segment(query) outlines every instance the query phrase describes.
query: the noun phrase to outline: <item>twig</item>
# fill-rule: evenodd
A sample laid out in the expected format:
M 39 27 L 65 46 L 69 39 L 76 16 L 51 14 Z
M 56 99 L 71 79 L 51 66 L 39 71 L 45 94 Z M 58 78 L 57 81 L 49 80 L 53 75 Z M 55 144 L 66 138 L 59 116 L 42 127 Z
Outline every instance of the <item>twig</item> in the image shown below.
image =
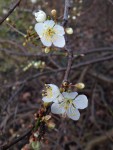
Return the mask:
M 21 1 L 22 0 L 18 0 L 12 7 L 9 11 L 0 21 L 0 25 L 4 22 L 9 15 L 14 11 L 17 6 L 19 6 L 19 5 Z
M 14 30 L 16 32 L 22 36 L 25 36 L 25 34 L 20 31 L 12 25 L 10 23 L 6 22 L 8 26 Z
M 24 84 L 22 84 L 20 88 L 14 93 L 8 101 L 6 105 L 3 109 L 4 112 L 6 110 L 8 106 L 17 95 L 21 92 L 24 87 Z
M 82 67 L 93 64 L 100 62 L 111 60 L 113 59 L 113 55 L 109 56 L 96 59 L 83 62 L 81 62 L 77 64 L 72 66 L 71 68 L 72 70 Z M 26 79 L 22 81 L 20 81 L 19 80 L 18 85 L 24 84 L 22 83 L 26 84 L 25 83 L 30 81 L 36 78 L 44 75 L 52 74 L 56 73 L 55 74 L 66 70 L 68 68 L 60 68 L 62 69 L 58 69 L 54 71 L 48 71 L 40 73 L 38 73 L 30 77 L 29 77 Z M 8 88 L 9 88 L 15 85 L 16 84 L 12 84 L 7 87 Z
M 29 130 L 29 131 L 19 138 L 7 144 L 2 147 L 2 150 L 6 150 L 21 140 L 28 135 L 31 135 L 32 131 L 32 130 L 34 127 L 33 128 Z M 71 68 L 72 62 L 72 57 L 73 55 L 71 50 L 66 48 L 66 49 L 68 53 L 68 63 L 67 68 L 65 74 L 64 80 L 66 80 L 66 82 Z M 65 0 L 65 6 L 64 15 L 64 19 L 63 26 L 65 26 L 67 22 L 68 18 L 68 12 L 70 5 L 70 1 L 69 0 Z M 40 127 L 40 131 L 41 131 L 39 136 L 39 140 L 40 140 L 44 133 L 42 132 L 44 125 L 45 127 L 45 121 L 43 124 L 43 122 L 39 125 Z M 16 92 L 10 100 L 11 102 L 12 100 L 15 96 L 15 94 L 16 96 L 19 91 L 20 93 L 20 90 Z M 46 109 L 48 110 L 44 113 L 47 114 L 50 112 L 50 109 Z M 15 6 L 12 11 L 7 14 L 9 14 L 13 11 L 16 6 Z M 31 78 L 30 78 L 26 80 L 31 80 Z M 8 17 L 6 15 L 6 18 L 4 20 Z M 22 89 L 24 85 L 25 84 L 23 84 Z M 35 75 L 34 77 L 36 77 Z
M 112 4 L 113 6 L 113 1 L 112 0 L 107 0 Z
M 67 48 L 67 42 L 65 48 L 65 49 L 68 53 L 68 62 L 67 67 L 65 73 L 63 82 L 67 82 L 68 80 L 68 78 L 71 68 L 73 56 L 73 51 L 69 48 Z M 67 25 L 68 19 L 69 10 L 71 6 L 70 1 L 71 0 L 65 0 L 65 5 L 64 14 L 63 21 L 62 25 L 65 27 Z M 66 43 L 67 41 L 67 36 L 66 38 Z
M 106 76 L 101 73 L 99 73 L 95 71 L 91 70 L 89 73 L 90 75 L 98 79 L 103 82 L 105 82 L 109 84 L 113 84 L 113 78 L 109 77 Z
M 113 135 L 113 129 L 111 129 L 111 130 L 105 133 L 105 135 L 101 135 L 100 137 L 97 137 L 89 142 L 86 147 L 85 150 L 92 150 L 95 145 L 96 147 L 96 145 L 105 141 L 109 139 L 110 136 L 112 139 Z M 107 137 L 107 135 L 108 135 L 108 136 Z
M 24 138 L 30 135 L 33 129 L 34 128 L 30 129 L 25 133 L 21 136 L 15 140 L 10 142 L 9 143 L 2 146 L 1 149 L 2 150 L 7 150 L 8 149 L 20 141 Z
M 63 21 L 62 25 L 65 27 L 68 21 L 68 17 L 70 6 L 71 8 L 70 0 L 65 0 L 65 5 L 64 12 Z
M 67 82 L 68 80 L 68 78 L 71 68 L 73 57 L 73 51 L 71 49 L 67 50 L 68 52 L 68 64 L 66 69 L 64 78 L 64 82 Z
M 30 137 L 30 134 L 31 136 L 33 129 L 34 131 L 35 125 L 32 125 L 34 126 L 21 136 L 13 141 L 9 142 L 9 143 L 2 146 L 1 149 L 2 150 L 7 150 L 8 149 L 17 143 L 22 140 L 26 137 Z M 43 129 L 44 125 L 45 127 L 45 122 L 43 122 L 37 127 L 40 127 L 39 137 L 39 141 L 40 140 L 44 133 L 40 130 Z M 45 115 L 49 114 L 50 112 L 50 105 L 46 110 L 44 114 Z M 34 123 L 33 122 L 33 124 L 34 124 Z
M 113 55 L 109 56 L 104 57 L 91 60 L 84 62 L 82 62 L 76 65 L 72 66 L 72 69 L 77 69 L 75 68 L 81 67 L 92 64 L 104 61 L 111 60 L 113 59 Z

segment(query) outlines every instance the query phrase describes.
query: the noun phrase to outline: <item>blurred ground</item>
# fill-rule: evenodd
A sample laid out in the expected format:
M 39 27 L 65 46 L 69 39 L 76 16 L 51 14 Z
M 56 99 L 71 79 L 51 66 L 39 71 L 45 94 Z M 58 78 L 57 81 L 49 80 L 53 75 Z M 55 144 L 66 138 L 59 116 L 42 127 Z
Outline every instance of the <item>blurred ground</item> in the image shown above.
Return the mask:
M 70 75 L 70 82 L 75 83 L 80 82 L 84 82 L 86 86 L 84 90 L 78 91 L 79 93 L 83 93 L 87 95 L 89 100 L 89 108 L 81 112 L 81 117 L 79 121 L 75 122 L 69 119 L 64 119 L 58 116 L 53 116 L 53 120 L 56 124 L 56 128 L 53 130 L 48 130 L 45 136 L 48 142 L 42 143 L 42 149 L 51 150 L 104 150 L 113 150 L 113 76 L 113 4 L 112 0 L 71 0 L 72 6 L 70 13 L 68 26 L 71 26 L 74 30 L 74 34 L 70 36 L 68 41 L 74 52 L 74 57 L 73 68 Z M 67 63 L 66 57 L 64 57 L 65 53 L 61 51 L 52 51 L 50 56 L 46 55 L 38 40 L 31 40 L 25 47 L 23 44 L 25 40 L 24 38 L 30 26 L 34 26 L 36 22 L 32 12 L 35 10 L 42 9 L 48 13 L 54 8 L 58 10 L 58 16 L 62 18 L 64 0 L 59 0 L 55 1 L 37 0 L 37 4 L 32 4 L 30 0 L 23 0 L 20 5 L 13 13 L 10 17 L 11 25 L 7 22 L 4 22 L 0 27 L 0 99 L 0 108 L 1 112 L 0 117 L 0 131 L 1 129 L 0 145 L 14 139 L 26 131 L 33 120 L 33 114 L 37 111 L 41 104 L 41 93 L 45 83 L 54 83 L 60 86 L 63 78 L 64 72 L 58 70 L 66 67 Z M 3 16 L 11 6 L 12 1 L 8 0 L 6 1 L 0 0 L 0 16 Z M 20 150 L 23 145 L 27 142 L 26 138 L 14 146 L 9 149 L 12 150 Z M 31 31 L 35 32 L 34 29 Z M 7 109 L 3 109 L 7 107 Z

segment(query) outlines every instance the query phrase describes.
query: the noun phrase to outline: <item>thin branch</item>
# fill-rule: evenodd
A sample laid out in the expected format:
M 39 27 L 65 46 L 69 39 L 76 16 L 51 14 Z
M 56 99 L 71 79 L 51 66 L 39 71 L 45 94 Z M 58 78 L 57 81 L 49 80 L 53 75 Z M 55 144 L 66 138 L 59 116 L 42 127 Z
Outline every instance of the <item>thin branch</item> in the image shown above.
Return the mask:
M 18 138 L 13 141 L 9 142 L 10 143 L 3 145 L 1 148 L 0 146 L 1 150 L 7 150 L 8 149 L 17 143 L 22 140 L 26 137 L 30 137 L 30 136 L 35 128 L 36 124 L 34 123 L 32 124 L 34 124 L 32 128 L 28 130 L 28 131 Z M 45 122 L 42 121 L 41 124 L 36 128 L 40 128 L 39 133 L 39 141 L 44 134 L 44 132 L 42 132 L 44 125 L 45 127 Z M 46 115 L 50 113 L 50 107 L 49 105 L 44 114 L 45 115 Z
M 67 25 L 68 19 L 69 10 L 71 6 L 70 1 L 71 0 L 65 0 L 65 4 L 64 13 L 62 25 L 65 27 Z
M 106 61 L 111 60 L 113 59 L 113 55 L 105 57 L 103 57 L 96 59 L 90 60 L 83 62 L 81 62 L 77 64 L 72 66 L 71 68 L 72 70 L 82 67 L 93 64 Z M 24 84 L 36 78 L 44 75 L 52 74 L 56 73 L 54 74 L 65 71 L 67 68 L 59 68 L 61 69 L 57 69 L 54 71 L 48 71 L 40 73 L 38 73 L 30 77 L 29 77 L 26 79 L 22 81 L 20 81 L 19 80 L 18 85 Z M 16 84 L 12 84 L 8 86 L 6 87 L 9 88 L 15 85 Z
M 72 62 L 72 55 L 73 57 L 72 52 L 70 49 L 66 49 L 68 53 L 68 63 L 64 79 L 67 81 L 68 76 L 71 68 Z M 32 133 L 32 130 L 34 127 L 26 133 L 24 135 L 17 139 L 5 145 L 0 149 L 5 150 L 6 150 L 21 140 L 28 135 Z M 70 5 L 70 1 L 69 0 L 65 0 L 65 4 L 64 17 L 63 26 L 65 26 L 67 22 L 68 18 L 68 12 Z M 41 131 L 39 137 L 39 141 L 43 135 L 44 134 L 41 130 L 43 130 L 43 126 L 45 125 L 45 121 L 44 123 L 42 122 L 40 126 L 40 131 Z M 15 96 L 16 94 L 17 96 L 18 91 L 17 91 L 10 100 L 11 102 L 12 100 Z M 15 6 L 12 11 L 9 12 L 9 15 L 14 10 L 16 6 Z M 51 112 L 47 110 L 45 113 L 46 114 L 49 112 Z M 3 20 L 2 22 L 8 17 L 6 16 Z M 30 78 L 28 79 L 26 80 L 28 80 L 32 79 Z M 23 84 L 22 89 L 24 85 L 25 84 Z M 20 90 L 19 91 L 20 93 Z
M 73 51 L 71 49 L 67 49 L 68 53 L 68 63 L 65 73 L 64 78 L 64 82 L 67 82 L 68 81 L 68 77 L 71 69 L 73 57 Z
M 69 48 L 67 48 L 67 38 L 65 35 L 66 40 L 66 44 L 65 49 L 68 53 L 68 62 L 67 67 L 65 73 L 63 82 L 67 82 L 68 80 L 68 78 L 71 68 L 73 57 L 73 51 Z M 62 25 L 65 27 L 67 25 L 68 19 L 69 10 L 71 6 L 70 1 L 71 0 L 65 0 L 65 5 L 64 14 L 63 21 Z
M 17 6 L 19 6 L 19 5 L 21 1 L 22 0 L 18 0 L 12 7 L 9 11 L 0 21 L 0 25 L 4 22 L 9 15 L 14 11 Z
M 89 142 L 86 147 L 85 150 L 92 150 L 94 146 L 99 145 L 99 144 L 104 142 L 110 138 L 112 138 L 113 136 L 113 129 L 109 130 L 111 131 L 105 132 L 105 135 L 101 135 L 100 137 L 97 137 Z
M 25 36 L 25 34 L 20 31 L 9 23 L 7 22 L 6 22 L 9 27 L 13 29 L 13 31 L 14 31 L 23 36 Z
M 24 138 L 30 135 L 31 135 L 31 133 L 33 129 L 34 128 L 30 129 L 25 133 L 21 136 L 13 141 L 12 141 L 7 144 L 3 145 L 0 149 L 3 150 L 7 150 L 8 149 L 20 141 Z

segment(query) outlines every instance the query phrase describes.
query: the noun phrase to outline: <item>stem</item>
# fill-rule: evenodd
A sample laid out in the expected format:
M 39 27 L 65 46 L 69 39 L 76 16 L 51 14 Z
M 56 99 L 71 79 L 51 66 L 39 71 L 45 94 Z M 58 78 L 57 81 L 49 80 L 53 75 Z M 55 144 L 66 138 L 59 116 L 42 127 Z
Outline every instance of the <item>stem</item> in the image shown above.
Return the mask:
M 73 51 L 69 48 L 67 48 L 67 41 L 68 43 L 67 38 L 65 35 L 66 40 L 66 44 L 65 49 L 67 51 L 68 55 L 68 62 L 67 67 L 65 73 L 63 82 L 68 82 L 68 79 L 72 64 L 73 56 Z M 68 22 L 68 17 L 70 6 L 71 8 L 70 0 L 65 0 L 65 6 L 64 13 L 63 22 L 62 24 L 65 28 Z
M 17 6 L 19 6 L 19 5 L 21 1 L 22 0 L 18 0 L 9 11 L 0 21 L 0 25 L 4 22 L 9 15 L 14 11 Z
M 67 49 L 68 55 L 68 62 L 67 66 L 64 77 L 64 81 L 62 82 L 67 82 L 68 80 L 69 74 L 71 70 L 72 63 L 73 57 L 73 51 L 71 49 Z

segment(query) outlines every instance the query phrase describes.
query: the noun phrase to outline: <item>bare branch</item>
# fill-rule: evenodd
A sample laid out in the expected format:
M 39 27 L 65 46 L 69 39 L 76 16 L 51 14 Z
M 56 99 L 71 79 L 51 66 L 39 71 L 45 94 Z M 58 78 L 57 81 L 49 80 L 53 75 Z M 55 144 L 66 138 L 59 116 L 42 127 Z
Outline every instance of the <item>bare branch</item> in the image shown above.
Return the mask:
M 17 6 L 19 6 L 19 5 L 21 1 L 22 0 L 18 0 L 12 7 L 9 11 L 0 21 L 0 25 L 4 22 L 9 15 L 14 11 Z

